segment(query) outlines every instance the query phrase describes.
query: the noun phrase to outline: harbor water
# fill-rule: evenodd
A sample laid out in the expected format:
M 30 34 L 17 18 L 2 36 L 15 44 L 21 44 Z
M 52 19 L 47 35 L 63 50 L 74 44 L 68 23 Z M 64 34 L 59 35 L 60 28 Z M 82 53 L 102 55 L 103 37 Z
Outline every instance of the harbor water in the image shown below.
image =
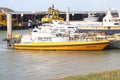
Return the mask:
M 109 50 L 97 51 L 40 51 L 22 50 L 15 50 L 11 48 L 7 47 L 7 46 L 6 42 L 2 41 L 3 38 L 6 38 L 6 31 L 0 31 L 0 80 L 45 80 L 58 78 L 75 75 L 92 73 L 97 72 L 102 72 L 102 71 L 118 69 L 120 68 L 120 49 Z M 12 31 L 15 33 L 20 33 L 22 34 L 31 31 L 31 29 L 27 29 L 29 30 L 20 30 Z

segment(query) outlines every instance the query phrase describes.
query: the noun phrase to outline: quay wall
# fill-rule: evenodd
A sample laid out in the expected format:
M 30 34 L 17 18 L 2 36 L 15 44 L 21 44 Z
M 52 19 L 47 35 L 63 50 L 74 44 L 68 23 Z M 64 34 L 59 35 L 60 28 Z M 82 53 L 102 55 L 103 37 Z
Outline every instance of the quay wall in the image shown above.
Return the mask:
M 45 13 L 37 14 L 30 14 L 32 13 L 24 14 L 24 12 L 22 18 L 20 13 L 16 14 L 18 13 L 14 14 L 12 14 L 12 18 L 16 18 L 18 22 L 22 22 L 21 21 L 25 22 L 29 21 L 27 20 L 30 19 L 34 22 L 36 19 L 41 20 L 46 14 Z M 74 13 L 74 16 L 71 12 L 70 15 L 70 21 L 81 21 L 85 18 L 88 17 L 88 13 Z M 102 21 L 102 19 L 105 15 L 105 13 L 98 13 L 94 15 L 97 17 L 99 17 L 98 21 Z M 59 16 L 65 19 L 63 20 L 66 20 L 66 13 L 59 14 Z

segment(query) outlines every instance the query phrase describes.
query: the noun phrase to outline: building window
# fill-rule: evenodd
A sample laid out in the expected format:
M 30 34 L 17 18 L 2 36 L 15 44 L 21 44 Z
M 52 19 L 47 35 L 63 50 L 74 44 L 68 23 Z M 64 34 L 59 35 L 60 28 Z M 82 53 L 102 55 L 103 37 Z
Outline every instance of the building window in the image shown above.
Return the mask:
M 106 18 L 105 21 L 106 23 Z

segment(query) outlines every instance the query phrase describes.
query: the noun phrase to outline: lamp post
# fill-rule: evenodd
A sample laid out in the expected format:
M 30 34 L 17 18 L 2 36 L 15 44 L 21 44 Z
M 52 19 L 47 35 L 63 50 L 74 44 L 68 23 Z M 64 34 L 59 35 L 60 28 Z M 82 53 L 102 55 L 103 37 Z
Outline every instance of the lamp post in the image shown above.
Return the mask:
M 33 18 L 35 27 L 37 27 L 37 25 L 36 18 L 37 20 L 36 16 L 37 18 L 37 13 L 36 12 L 32 12 L 34 16 L 33 15 L 34 20 Z
M 76 14 L 72 13 L 72 20 L 74 20 L 74 15 Z
M 23 26 L 23 18 L 24 14 L 22 12 L 21 15 L 21 19 L 22 21 L 21 22 Z

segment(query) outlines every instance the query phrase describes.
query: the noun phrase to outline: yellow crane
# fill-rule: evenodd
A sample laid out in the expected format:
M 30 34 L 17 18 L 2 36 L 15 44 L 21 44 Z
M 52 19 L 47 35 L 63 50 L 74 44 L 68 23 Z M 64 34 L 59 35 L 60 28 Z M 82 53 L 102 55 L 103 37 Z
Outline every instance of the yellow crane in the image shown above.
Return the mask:
M 6 15 L 1 12 L 0 13 L 0 26 L 7 26 L 7 22 Z
M 49 7 L 47 13 L 48 14 L 44 16 L 41 20 L 43 22 L 52 22 L 52 20 L 63 20 L 61 21 L 65 20 L 61 17 L 59 17 L 59 10 L 55 9 L 54 10 L 54 5 L 51 6 L 53 7 Z

